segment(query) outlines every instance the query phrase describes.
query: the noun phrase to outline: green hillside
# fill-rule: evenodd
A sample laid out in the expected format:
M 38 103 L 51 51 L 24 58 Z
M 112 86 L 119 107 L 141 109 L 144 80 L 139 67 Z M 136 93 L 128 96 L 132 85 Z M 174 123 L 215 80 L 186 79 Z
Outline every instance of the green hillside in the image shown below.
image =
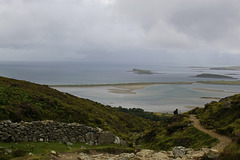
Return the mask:
M 170 150 L 175 146 L 183 146 L 189 148 L 199 149 L 205 147 L 210 147 L 215 145 L 218 141 L 218 140 L 209 136 L 209 135 L 202 132 L 193 127 L 188 117 L 188 115 L 174 115 L 176 116 L 167 117 L 158 122 L 156 125 L 149 130 L 146 130 L 142 136 L 138 138 L 136 142 L 138 145 L 142 145 L 146 148 L 166 150 Z
M 194 114 L 196 114 L 199 118 L 202 124 L 207 128 L 212 129 L 221 134 L 226 135 L 232 138 L 234 142 L 230 146 L 225 149 L 225 151 L 222 156 L 224 157 L 228 157 L 228 158 L 232 156 L 232 160 L 236 157 L 240 157 L 240 94 L 239 94 L 232 96 L 222 99 L 218 102 L 214 101 L 208 104 L 206 104 L 204 108 L 197 108 L 189 112 L 189 113 Z
M 105 106 L 99 103 L 86 99 L 76 97 L 69 94 L 60 92 L 45 85 L 41 85 L 32 83 L 26 81 L 22 81 L 1 77 L 0 78 L 0 120 L 4 120 L 9 119 L 15 122 L 23 121 L 44 120 L 53 120 L 61 122 L 76 122 L 88 125 L 94 127 L 99 127 L 103 129 L 113 131 L 117 135 L 129 141 L 131 139 L 131 135 L 136 132 L 137 133 L 142 132 L 150 127 L 154 122 L 135 116 L 126 113 L 120 112 L 113 108 L 109 106 Z
M 218 102 L 214 101 L 208 104 L 206 104 L 204 108 L 197 108 L 189 112 L 192 113 L 196 113 L 199 118 L 202 124 L 207 128 L 216 130 L 216 132 L 235 138 L 239 137 L 240 131 L 240 94 L 238 94 L 233 96 L 222 99 Z

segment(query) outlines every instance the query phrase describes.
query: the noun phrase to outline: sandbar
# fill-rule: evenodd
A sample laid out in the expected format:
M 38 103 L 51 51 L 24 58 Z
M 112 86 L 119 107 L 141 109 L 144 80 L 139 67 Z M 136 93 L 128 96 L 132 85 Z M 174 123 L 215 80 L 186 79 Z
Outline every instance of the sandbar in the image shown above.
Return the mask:
M 236 81 L 198 81 L 195 83 L 209 84 L 225 85 L 240 85 L 240 81 L 238 80 Z
M 48 85 L 51 87 L 93 87 L 108 86 L 121 86 L 119 87 L 124 86 L 135 86 L 148 85 L 146 86 L 153 85 L 168 84 L 191 84 L 195 82 L 138 82 L 140 83 L 136 82 L 138 83 L 123 83 L 107 84 L 72 84 L 74 85 L 70 84 L 64 85 L 65 84 L 61 85 Z
M 216 100 L 220 100 L 222 98 L 216 97 L 199 97 L 202 99 L 209 99 Z
M 157 85 L 155 84 L 137 84 L 133 85 L 127 84 L 129 85 L 123 85 L 113 86 L 116 88 L 112 89 L 109 89 L 107 90 L 111 93 L 126 94 L 135 94 L 137 93 L 133 91 L 143 89 L 150 86 Z
M 176 84 L 174 85 L 183 84 L 191 84 L 194 82 L 148 82 L 150 83 L 146 82 L 147 83 L 142 82 L 144 83 L 126 83 L 108 84 L 94 84 L 76 85 L 51 85 L 49 86 L 54 88 L 61 87 L 75 87 L 73 88 L 82 87 L 101 87 L 105 87 L 103 86 L 110 87 L 115 87 L 113 88 L 106 89 L 111 93 L 122 94 L 136 94 L 136 90 L 144 89 L 144 88 L 155 85 L 168 84 Z
M 217 92 L 229 93 L 233 93 L 237 94 L 240 92 L 236 92 L 221 90 L 214 89 L 200 88 L 193 88 L 191 89 L 203 91 Z

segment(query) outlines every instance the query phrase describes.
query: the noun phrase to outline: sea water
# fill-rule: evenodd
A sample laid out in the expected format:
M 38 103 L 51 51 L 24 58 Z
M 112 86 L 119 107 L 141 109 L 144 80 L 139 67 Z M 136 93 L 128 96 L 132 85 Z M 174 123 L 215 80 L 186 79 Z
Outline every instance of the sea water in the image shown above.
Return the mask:
M 111 86 L 87 87 L 56 87 L 58 90 L 72 94 L 81 97 L 97 101 L 98 102 L 115 107 L 121 106 L 128 108 L 142 108 L 147 111 L 156 112 L 166 112 L 170 113 L 177 108 L 178 108 L 180 112 L 185 112 L 196 107 L 203 107 L 203 105 L 212 101 L 216 101 L 215 98 L 221 98 L 235 94 L 240 92 L 239 91 L 240 86 L 224 85 L 215 85 L 192 83 L 194 84 L 164 84 L 149 86 L 143 89 L 135 90 L 136 94 L 129 94 L 113 93 L 109 92 L 109 89 L 116 88 Z
M 209 73 L 226 75 L 229 74 L 236 78 L 240 78 L 240 70 L 211 70 L 207 67 L 196 67 L 192 68 L 187 66 L 171 65 L 167 64 L 161 65 L 143 65 L 123 64 L 76 62 L 0 62 L 0 76 L 30 81 L 37 83 L 50 85 L 85 84 L 108 84 L 125 83 L 148 82 L 190 82 L 206 80 L 220 80 L 222 79 L 200 78 L 194 77 L 195 75 L 203 73 Z M 55 89 L 81 97 L 90 99 L 107 105 L 116 106 L 120 106 L 129 108 L 136 107 L 142 108 L 149 111 L 160 112 L 170 112 L 176 108 L 183 112 L 190 110 L 193 106 L 198 106 L 202 107 L 205 103 L 210 103 L 213 99 L 205 99 L 202 97 L 213 97 L 222 98 L 226 96 L 232 95 L 240 91 L 240 86 L 224 85 L 215 85 L 194 83 L 192 84 L 168 84 L 149 86 L 145 88 L 134 91 L 137 94 L 127 94 L 113 93 L 109 92 L 109 89 L 116 88 L 111 86 L 93 87 L 59 87 Z M 150 70 L 155 74 L 144 75 L 131 72 L 133 68 Z M 202 90 L 196 89 L 198 88 L 202 88 Z

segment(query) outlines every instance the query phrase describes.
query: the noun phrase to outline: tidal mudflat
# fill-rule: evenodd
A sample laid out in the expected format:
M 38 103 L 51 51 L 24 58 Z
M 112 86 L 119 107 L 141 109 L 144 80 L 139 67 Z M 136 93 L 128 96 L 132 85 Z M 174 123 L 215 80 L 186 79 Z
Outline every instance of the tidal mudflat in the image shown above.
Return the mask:
M 162 83 L 160 84 L 150 83 L 148 84 L 118 84 L 90 85 L 86 86 L 82 85 L 74 86 L 54 86 L 55 89 L 75 95 L 81 97 L 86 98 L 108 105 L 115 107 L 121 106 L 128 108 L 142 108 L 145 110 L 155 112 L 167 112 L 171 113 L 174 109 L 178 108 L 180 112 L 184 112 L 189 110 L 195 107 L 203 107 L 203 105 L 212 101 L 217 101 L 221 98 L 235 94 L 240 92 L 240 85 L 216 85 L 212 84 L 190 83 L 174 83 L 176 84 L 168 83 Z

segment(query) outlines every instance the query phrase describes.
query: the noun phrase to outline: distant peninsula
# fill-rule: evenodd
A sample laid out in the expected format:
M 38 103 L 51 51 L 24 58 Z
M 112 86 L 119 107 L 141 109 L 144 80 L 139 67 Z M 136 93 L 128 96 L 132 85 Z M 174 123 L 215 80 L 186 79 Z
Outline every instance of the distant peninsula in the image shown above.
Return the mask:
M 232 66 L 228 67 L 215 67 L 209 69 L 213 70 L 240 70 L 240 66 Z
M 214 74 L 202 73 L 204 74 L 199 74 L 194 77 L 207 78 L 213 78 L 226 79 L 236 79 L 236 78 L 229 76 L 224 75 Z
M 133 70 L 132 68 L 132 72 L 136 74 L 155 74 L 151 71 L 149 70 L 138 69 L 134 68 Z

